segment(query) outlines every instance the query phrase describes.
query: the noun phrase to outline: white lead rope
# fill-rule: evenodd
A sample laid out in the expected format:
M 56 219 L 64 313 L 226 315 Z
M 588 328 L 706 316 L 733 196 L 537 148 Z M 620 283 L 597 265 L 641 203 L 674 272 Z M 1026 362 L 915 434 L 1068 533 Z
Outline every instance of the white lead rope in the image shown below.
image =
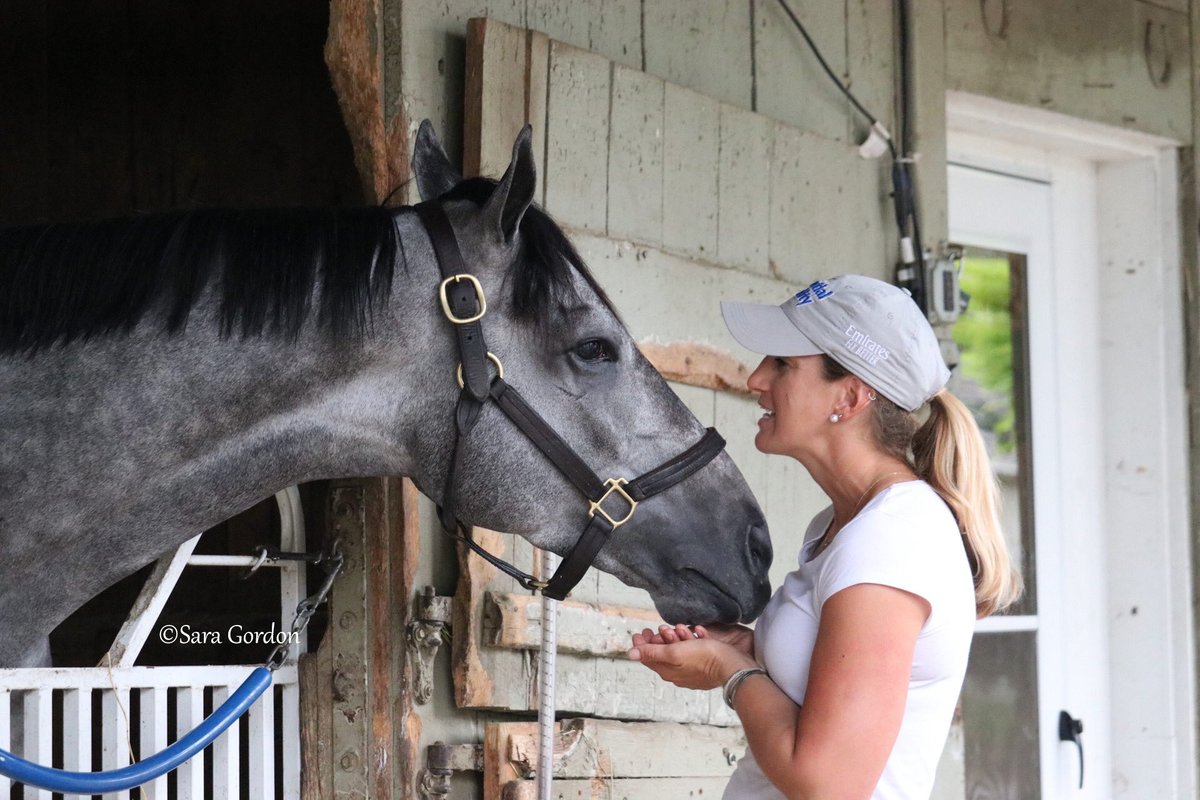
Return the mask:
M 554 748 L 556 660 L 557 644 L 557 625 L 558 601 L 542 595 L 542 628 L 539 677 L 540 681 L 538 710 L 539 752 L 537 770 L 538 800 L 551 800 L 551 792 Z M 557 568 L 559 561 L 558 556 L 548 551 L 542 551 L 542 579 L 547 581 Z

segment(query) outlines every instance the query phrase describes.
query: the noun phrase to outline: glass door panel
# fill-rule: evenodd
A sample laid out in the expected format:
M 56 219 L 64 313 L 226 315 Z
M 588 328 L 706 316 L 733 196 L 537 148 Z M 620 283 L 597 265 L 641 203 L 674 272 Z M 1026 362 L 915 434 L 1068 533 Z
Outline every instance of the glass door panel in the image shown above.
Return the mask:
M 961 699 L 965 738 L 966 800 L 1033 800 L 1041 797 L 1039 751 L 1036 631 L 981 633 L 973 641 L 968 672 Z
M 962 697 L 967 800 L 1038 800 L 1041 796 L 1038 688 L 1036 561 L 1029 403 L 1025 258 L 1019 254 L 965 247 L 960 272 L 962 289 L 970 296 L 968 308 L 952 329 L 962 357 L 948 386 L 972 411 L 983 434 L 1001 492 L 1002 520 L 1010 551 L 1027 587 L 1023 598 L 1002 616 L 982 622 L 975 636 Z

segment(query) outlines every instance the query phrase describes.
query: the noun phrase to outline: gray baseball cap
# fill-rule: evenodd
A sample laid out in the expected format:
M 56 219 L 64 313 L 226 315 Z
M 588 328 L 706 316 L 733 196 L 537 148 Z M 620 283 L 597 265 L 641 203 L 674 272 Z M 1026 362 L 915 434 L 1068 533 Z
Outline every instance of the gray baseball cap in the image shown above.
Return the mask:
M 845 275 L 814 282 L 779 306 L 725 301 L 721 304 L 724 320 L 733 337 L 743 346 L 759 354 L 775 356 L 797 356 L 827 354 L 882 395 L 908 411 L 916 411 L 945 385 L 950 375 L 942 357 L 936 336 L 924 315 L 906 290 L 874 278 L 858 275 Z

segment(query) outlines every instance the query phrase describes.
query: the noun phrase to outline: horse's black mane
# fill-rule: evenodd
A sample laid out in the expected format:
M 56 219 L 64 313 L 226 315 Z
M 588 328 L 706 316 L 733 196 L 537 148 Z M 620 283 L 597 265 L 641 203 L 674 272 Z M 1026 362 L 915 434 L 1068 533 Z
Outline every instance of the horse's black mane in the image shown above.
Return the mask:
M 161 314 L 163 330 L 172 335 L 183 331 L 194 306 L 210 283 L 219 286 L 221 331 L 224 336 L 295 335 L 312 314 L 335 335 L 362 336 L 374 310 L 391 295 L 395 267 L 405 262 L 394 216 L 412 210 L 369 207 L 351 209 L 195 210 L 99 221 L 60 223 L 0 230 L 0 352 L 34 351 L 57 344 L 129 332 L 150 314 Z M 564 301 L 571 292 L 571 269 L 578 270 L 607 302 L 572 245 L 545 211 L 532 206 L 521 221 L 521 237 L 527 252 L 511 278 L 516 312 L 523 317 L 538 319 L 550 303 Z M 481 205 L 496 187 L 494 180 L 474 178 L 462 182 L 442 199 L 464 199 Z

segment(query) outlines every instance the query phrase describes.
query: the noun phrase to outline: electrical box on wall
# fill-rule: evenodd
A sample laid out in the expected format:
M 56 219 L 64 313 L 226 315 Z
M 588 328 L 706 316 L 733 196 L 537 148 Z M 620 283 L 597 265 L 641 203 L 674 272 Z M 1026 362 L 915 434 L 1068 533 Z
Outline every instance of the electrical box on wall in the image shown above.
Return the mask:
M 952 250 L 948 255 L 930 259 L 926 266 L 926 314 L 933 325 L 954 323 L 966 306 L 966 298 L 961 291 L 959 279 L 961 252 Z

